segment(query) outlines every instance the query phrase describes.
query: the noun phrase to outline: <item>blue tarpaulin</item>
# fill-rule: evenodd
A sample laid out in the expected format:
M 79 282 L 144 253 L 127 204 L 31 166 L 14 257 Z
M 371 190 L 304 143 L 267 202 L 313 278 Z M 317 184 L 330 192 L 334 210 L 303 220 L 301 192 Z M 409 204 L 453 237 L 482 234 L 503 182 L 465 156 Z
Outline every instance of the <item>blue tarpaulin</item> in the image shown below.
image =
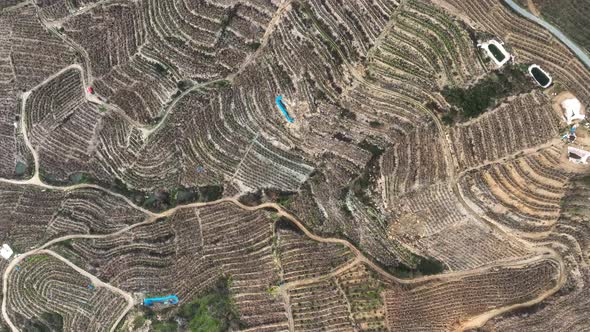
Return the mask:
M 146 306 L 150 306 L 155 303 L 170 304 L 176 304 L 180 301 L 176 295 L 170 295 L 164 297 L 146 298 L 144 299 L 143 304 Z
M 289 123 L 293 123 L 294 121 L 294 119 L 290 117 L 282 101 L 282 96 L 277 96 L 275 100 L 276 103 L 279 108 Z

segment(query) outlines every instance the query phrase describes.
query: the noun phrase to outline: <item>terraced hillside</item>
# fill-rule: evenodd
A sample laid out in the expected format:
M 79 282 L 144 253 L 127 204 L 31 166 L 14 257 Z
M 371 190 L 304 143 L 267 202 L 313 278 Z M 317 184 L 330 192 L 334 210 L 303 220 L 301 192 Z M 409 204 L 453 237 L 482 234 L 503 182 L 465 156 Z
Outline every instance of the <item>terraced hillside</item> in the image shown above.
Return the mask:
M 509 10 L 500 0 L 168 0 L 37 0 L 0 3 L 0 239 L 16 253 L 0 260 L 2 272 L 2 326 L 9 330 L 124 331 L 242 330 L 247 331 L 385 331 L 526 330 L 581 331 L 587 329 L 589 237 L 587 222 L 588 167 L 568 161 L 568 146 L 590 151 L 590 132 L 584 119 L 574 129 L 565 122 L 560 102 L 573 94 L 585 109 L 590 105 L 590 71 L 549 32 Z M 513 57 L 500 70 L 477 44 L 496 38 Z M 553 77 L 553 86 L 543 90 L 528 76 L 527 67 L 537 63 Z M 151 305 L 143 299 L 168 296 L 179 301 Z M 276 102 L 280 95 L 289 119 Z

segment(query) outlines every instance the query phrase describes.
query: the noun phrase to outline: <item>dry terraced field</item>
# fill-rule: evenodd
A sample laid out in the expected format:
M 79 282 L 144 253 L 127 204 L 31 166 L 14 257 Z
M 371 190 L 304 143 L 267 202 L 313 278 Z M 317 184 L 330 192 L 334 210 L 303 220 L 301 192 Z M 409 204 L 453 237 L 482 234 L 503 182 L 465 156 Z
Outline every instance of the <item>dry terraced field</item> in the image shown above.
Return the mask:
M 537 331 L 583 331 L 589 327 L 590 240 L 589 215 L 590 182 L 587 168 L 569 162 L 561 136 L 568 128 L 551 100 L 559 92 L 568 91 L 590 106 L 590 70 L 547 31 L 512 12 L 498 0 L 8 0 L 0 3 L 0 239 L 16 251 L 9 261 L 2 260 L 2 326 L 10 330 L 119 331 L 235 330 L 254 331 Z M 534 88 L 531 79 L 515 93 L 504 91 L 476 116 L 447 121 L 449 115 L 463 112 L 444 97 L 448 87 L 469 93 L 482 82 L 493 82 L 499 71 L 476 44 L 491 38 L 500 39 L 515 59 L 505 65 L 521 75 L 534 62 L 551 74 L 555 84 L 549 89 Z M 178 305 L 143 307 L 142 298 L 176 293 Z M 281 94 L 294 123 L 286 122 L 274 101 Z M 589 145 L 587 129 L 580 125 L 577 147 Z

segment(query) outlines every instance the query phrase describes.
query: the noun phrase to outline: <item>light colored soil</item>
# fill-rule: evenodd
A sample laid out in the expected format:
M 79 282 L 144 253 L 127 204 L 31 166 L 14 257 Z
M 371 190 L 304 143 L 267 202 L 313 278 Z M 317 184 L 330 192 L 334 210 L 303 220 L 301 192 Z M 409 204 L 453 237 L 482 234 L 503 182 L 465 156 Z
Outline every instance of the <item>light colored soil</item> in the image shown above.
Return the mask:
M 426 232 L 426 223 L 422 217 L 414 213 L 408 213 L 403 215 L 395 222 L 391 223 L 388 230 L 389 237 L 393 239 L 397 238 L 400 236 L 423 237 Z
M 524 303 L 520 303 L 502 307 L 496 308 L 471 318 L 465 321 L 458 323 L 454 328 L 455 331 L 463 331 L 480 328 L 493 317 L 521 308 L 529 307 L 538 303 L 539 303 L 550 296 L 554 294 L 562 287 L 566 280 L 565 266 L 560 256 L 556 252 L 551 249 L 545 248 L 537 248 L 537 250 L 546 250 L 545 258 L 552 258 L 559 263 L 560 271 L 554 287 L 545 291 L 538 296 Z M 539 259 L 538 255 L 535 259 Z
M 527 0 L 527 6 L 530 12 L 534 15 L 538 17 L 542 16 L 540 11 L 536 5 L 533 0 Z
M 523 212 L 536 216 L 542 216 L 548 218 L 552 218 L 556 221 L 559 215 L 558 211 L 539 211 L 533 208 L 526 205 L 516 198 L 519 198 L 526 202 L 537 203 L 534 199 L 525 196 L 521 193 L 515 190 L 506 191 L 489 175 L 485 173 L 484 177 L 489 185 L 490 190 L 501 202 L 505 202 L 512 206 L 516 209 Z M 508 186 L 510 185 L 505 183 L 503 184 Z

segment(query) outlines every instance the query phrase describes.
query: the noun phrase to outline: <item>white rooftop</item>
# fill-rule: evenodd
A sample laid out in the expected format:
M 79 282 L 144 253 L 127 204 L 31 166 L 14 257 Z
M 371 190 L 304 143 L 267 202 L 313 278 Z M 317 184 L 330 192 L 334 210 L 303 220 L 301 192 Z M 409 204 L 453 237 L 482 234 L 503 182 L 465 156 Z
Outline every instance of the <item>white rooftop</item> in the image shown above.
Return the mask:
M 568 153 L 569 161 L 570 161 L 577 164 L 588 164 L 588 159 L 590 156 L 590 152 L 570 146 L 569 148 L 568 146 Z
M 12 256 L 13 252 L 9 245 L 5 244 L 4 243 L 0 249 L 0 256 L 7 260 Z
M 564 110 L 564 116 L 568 125 L 569 125 L 575 120 L 583 120 L 585 117 L 582 111 L 582 106 L 580 102 L 577 98 L 571 98 L 563 101 L 561 105 Z

